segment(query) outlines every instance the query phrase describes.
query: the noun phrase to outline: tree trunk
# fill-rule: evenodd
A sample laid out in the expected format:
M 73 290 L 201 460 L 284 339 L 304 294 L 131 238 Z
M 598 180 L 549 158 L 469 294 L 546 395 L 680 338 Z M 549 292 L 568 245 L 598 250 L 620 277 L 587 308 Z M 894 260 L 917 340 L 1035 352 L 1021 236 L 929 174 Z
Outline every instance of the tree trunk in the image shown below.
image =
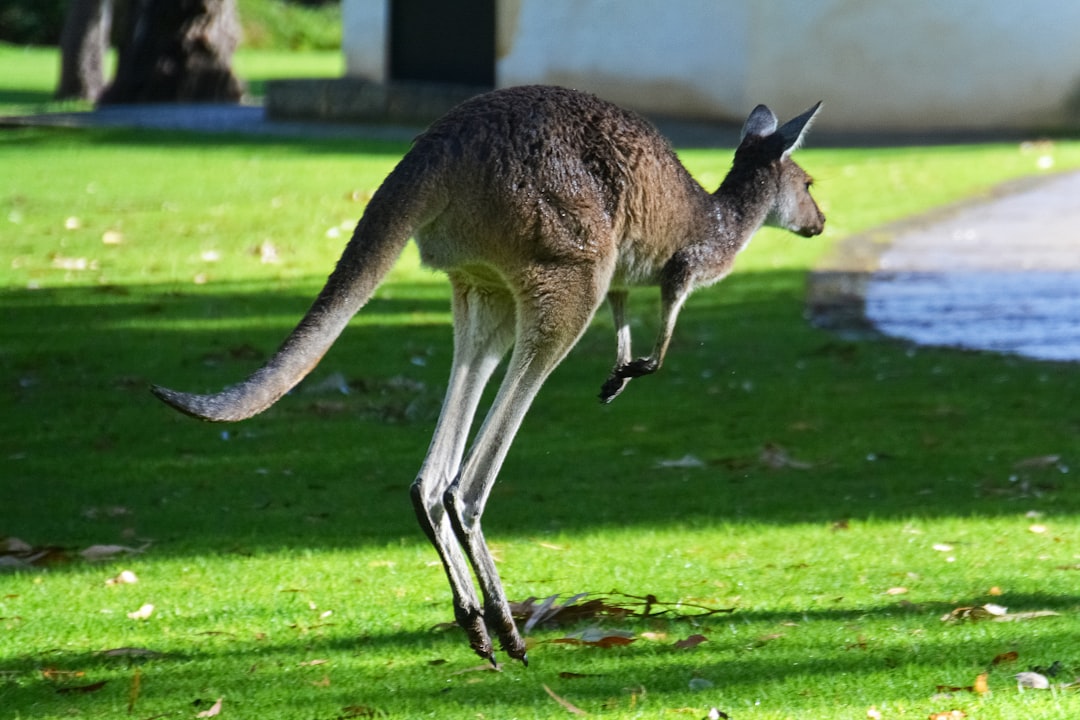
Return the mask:
M 96 100 L 103 90 L 105 82 L 104 69 L 104 58 L 108 43 L 111 14 L 111 0 L 71 0 L 66 16 L 60 39 L 61 55 L 60 77 L 56 93 L 56 99 L 71 99 Z
M 123 19 L 116 77 L 101 97 L 100 103 L 235 102 L 242 97 L 243 87 L 231 70 L 232 56 L 239 40 L 240 30 L 236 0 L 129 0 Z

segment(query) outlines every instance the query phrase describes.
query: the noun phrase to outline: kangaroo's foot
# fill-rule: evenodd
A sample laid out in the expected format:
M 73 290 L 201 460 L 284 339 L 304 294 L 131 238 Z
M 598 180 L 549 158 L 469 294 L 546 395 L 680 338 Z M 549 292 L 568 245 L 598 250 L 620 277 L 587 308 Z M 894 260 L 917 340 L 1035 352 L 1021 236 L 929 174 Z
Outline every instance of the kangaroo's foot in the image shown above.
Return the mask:
M 477 655 L 490 662 L 493 666 L 497 666 L 494 650 L 482 615 L 478 609 L 455 607 L 455 618 L 458 625 L 463 628 L 466 633 L 470 646 Z
M 599 398 L 605 404 L 610 402 L 621 393 L 631 379 L 654 373 L 660 368 L 660 362 L 652 356 L 639 358 L 624 364 L 616 366 L 609 377 L 602 386 Z
M 508 606 L 496 607 L 484 610 L 488 624 L 499 639 L 503 651 L 513 659 L 520 660 L 527 668 L 528 664 L 526 643 L 521 637 L 513 620 Z

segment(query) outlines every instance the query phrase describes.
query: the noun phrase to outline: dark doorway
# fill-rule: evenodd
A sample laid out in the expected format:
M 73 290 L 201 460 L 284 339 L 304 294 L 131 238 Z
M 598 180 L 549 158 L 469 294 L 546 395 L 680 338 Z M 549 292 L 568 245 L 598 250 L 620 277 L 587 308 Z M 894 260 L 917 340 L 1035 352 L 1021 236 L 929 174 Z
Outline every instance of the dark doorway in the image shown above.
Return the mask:
M 495 83 L 495 0 L 391 0 L 390 25 L 390 79 L 460 84 L 493 87 Z

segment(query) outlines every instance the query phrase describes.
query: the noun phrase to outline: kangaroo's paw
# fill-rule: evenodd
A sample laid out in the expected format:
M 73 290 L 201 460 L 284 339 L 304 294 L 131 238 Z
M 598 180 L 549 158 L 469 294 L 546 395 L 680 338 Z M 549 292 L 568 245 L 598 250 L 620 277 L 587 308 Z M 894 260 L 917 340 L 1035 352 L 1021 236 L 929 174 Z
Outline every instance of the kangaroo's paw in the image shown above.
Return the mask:
M 603 384 L 599 396 L 600 401 L 605 404 L 609 403 L 623 391 L 631 379 L 627 377 L 620 377 L 613 372 Z
M 660 362 L 656 359 L 650 356 L 636 359 L 617 368 L 613 374 L 623 378 L 634 378 L 655 373 L 660 368 Z
M 639 358 L 624 364 L 616 366 L 602 388 L 599 396 L 602 402 L 608 403 L 621 393 L 631 379 L 654 373 L 660 368 L 660 362 L 652 356 Z

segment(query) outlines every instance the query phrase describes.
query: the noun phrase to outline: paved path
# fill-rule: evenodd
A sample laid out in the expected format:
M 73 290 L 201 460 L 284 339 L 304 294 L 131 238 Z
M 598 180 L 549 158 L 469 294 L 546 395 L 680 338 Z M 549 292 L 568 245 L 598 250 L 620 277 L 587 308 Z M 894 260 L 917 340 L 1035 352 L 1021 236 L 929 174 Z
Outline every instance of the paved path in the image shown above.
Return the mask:
M 227 133 L 284 137 L 348 138 L 353 137 L 409 142 L 422 128 L 395 125 L 268 121 L 263 106 L 209 103 L 186 105 L 121 105 L 105 106 L 91 112 L 52 113 L 30 116 L 0 119 L 0 124 L 81 128 L 102 127 L 134 128 L 213 133 Z
M 1046 360 L 1080 361 L 1080 173 L 1067 173 L 1014 182 L 998 189 L 989 199 L 966 202 L 869 232 L 841 243 L 810 280 L 810 305 L 818 322 L 842 331 L 870 329 L 921 344 L 1010 353 Z
M 881 332 L 921 343 L 1005 352 L 1049 360 L 1080 360 L 1080 172 L 1042 181 L 1021 191 L 981 204 L 969 205 L 930 225 L 899 234 L 880 257 L 879 266 L 865 290 L 865 314 Z
M 823 324 L 846 328 L 869 323 L 876 331 L 918 343 L 1015 353 L 1041 359 L 1080 361 L 1080 174 L 1068 174 L 1022 183 L 989 199 L 945 209 L 846 241 L 810 280 L 810 304 Z M 197 105 L 193 106 L 115 106 L 88 113 L 63 113 L 3 122 L 76 127 L 139 127 L 170 130 L 238 133 L 283 136 L 356 137 L 407 141 L 417 134 L 417 127 L 268 122 L 261 106 Z M 661 123 L 661 129 L 678 144 L 702 146 L 733 146 L 737 139 L 737 128 L 708 129 L 695 124 Z

